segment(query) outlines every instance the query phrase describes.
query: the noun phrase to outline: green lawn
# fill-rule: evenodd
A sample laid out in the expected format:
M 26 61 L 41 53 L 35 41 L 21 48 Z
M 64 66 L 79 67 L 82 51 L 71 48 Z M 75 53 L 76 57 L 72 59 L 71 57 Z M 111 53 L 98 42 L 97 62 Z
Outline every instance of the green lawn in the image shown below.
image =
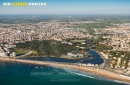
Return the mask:
M 71 40 L 71 42 L 76 43 L 81 43 L 85 41 L 86 40 Z
M 29 52 L 29 50 L 25 49 L 23 49 L 15 48 L 16 56 L 24 55 L 25 54 Z

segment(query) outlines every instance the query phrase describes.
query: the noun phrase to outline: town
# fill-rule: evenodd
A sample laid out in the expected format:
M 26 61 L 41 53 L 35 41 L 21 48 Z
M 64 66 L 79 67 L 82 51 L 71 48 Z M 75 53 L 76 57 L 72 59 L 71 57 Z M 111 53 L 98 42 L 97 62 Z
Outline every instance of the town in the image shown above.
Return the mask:
M 17 52 L 13 51 L 10 51 L 10 48 L 14 48 L 18 45 L 20 46 L 19 42 L 20 43 L 32 42 L 32 41 L 36 40 L 43 41 L 41 40 L 48 41 L 56 41 L 61 43 L 61 45 L 64 44 L 66 44 L 70 46 L 76 46 L 77 48 L 81 48 L 83 49 L 86 44 L 88 44 L 83 41 L 88 41 L 87 39 L 93 40 L 93 45 L 94 47 L 97 51 L 104 59 L 104 64 L 99 68 L 103 68 L 107 70 L 111 70 L 115 72 L 124 74 L 130 76 L 130 30 L 130 23 L 123 23 L 119 24 L 111 23 L 113 27 L 109 26 L 105 28 L 90 28 L 89 31 L 91 30 L 92 34 L 91 32 L 90 34 L 86 28 L 82 28 L 75 25 L 88 24 L 95 24 L 98 22 L 96 21 L 88 20 L 90 21 L 75 21 L 71 22 L 55 21 L 42 22 L 44 21 L 32 23 L 32 22 L 27 23 L 23 23 L 11 24 L 0 23 L 0 56 L 3 57 L 8 57 L 13 58 L 17 57 L 18 59 Z M 60 57 L 65 58 L 71 59 L 72 58 L 72 55 L 74 60 L 75 59 L 74 57 L 83 58 L 83 53 L 72 54 L 74 53 L 72 52 L 68 52 Z M 32 50 L 31 49 L 24 53 L 27 54 L 31 54 L 32 52 Z M 78 45 L 73 45 L 74 40 L 75 41 L 78 42 Z M 73 28 L 73 27 L 77 27 L 77 28 Z M 23 48 L 22 51 L 24 50 Z M 67 57 L 70 56 L 71 56 L 71 57 Z

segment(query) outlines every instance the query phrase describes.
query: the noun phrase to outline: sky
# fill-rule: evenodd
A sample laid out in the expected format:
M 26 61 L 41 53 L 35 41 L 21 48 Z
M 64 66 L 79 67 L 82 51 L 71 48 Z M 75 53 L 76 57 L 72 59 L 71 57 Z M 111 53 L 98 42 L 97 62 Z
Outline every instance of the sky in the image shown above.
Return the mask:
M 130 0 L 0 0 L 0 14 L 130 14 Z M 45 7 L 41 7 L 41 5 L 38 9 L 38 7 L 15 7 L 9 6 L 11 7 L 7 6 L 3 6 L 3 3 L 8 3 L 6 2 L 10 3 L 15 2 L 26 2 L 31 3 L 29 2 L 34 3 L 32 2 L 37 3 L 47 3 L 47 6 Z

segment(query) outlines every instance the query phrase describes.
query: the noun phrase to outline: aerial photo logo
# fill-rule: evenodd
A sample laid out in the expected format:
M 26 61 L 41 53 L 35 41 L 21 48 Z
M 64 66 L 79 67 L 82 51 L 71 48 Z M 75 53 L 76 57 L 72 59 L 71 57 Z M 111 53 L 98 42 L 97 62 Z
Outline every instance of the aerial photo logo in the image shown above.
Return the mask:
M 47 5 L 47 3 L 43 2 L 11 2 L 5 3 L 4 1 L 3 5 L 4 9 L 6 7 L 10 8 L 8 7 L 12 8 L 10 7 L 15 8 L 19 8 L 23 7 L 26 8 L 24 7 L 29 8 L 41 8 L 39 7 L 43 8 L 44 6 L 44 9 Z

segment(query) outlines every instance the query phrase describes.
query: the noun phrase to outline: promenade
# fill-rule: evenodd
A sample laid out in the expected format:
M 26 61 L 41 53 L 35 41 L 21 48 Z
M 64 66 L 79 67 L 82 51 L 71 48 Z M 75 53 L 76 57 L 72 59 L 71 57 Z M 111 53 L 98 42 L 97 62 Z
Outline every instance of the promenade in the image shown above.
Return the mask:
M 16 59 L 11 58 L 13 59 L 9 58 L 0 58 L 0 61 L 9 62 L 16 62 L 23 63 L 32 64 L 41 65 L 56 66 L 62 68 L 70 68 L 83 71 L 88 72 L 89 72 L 99 75 L 106 77 L 111 79 L 116 80 L 122 81 L 130 83 L 130 78 L 124 77 L 119 74 L 111 72 L 112 71 L 109 71 L 101 69 L 95 67 L 87 66 L 78 65 L 77 63 L 77 65 L 75 64 L 59 63 L 55 62 L 42 61 L 30 60 Z

